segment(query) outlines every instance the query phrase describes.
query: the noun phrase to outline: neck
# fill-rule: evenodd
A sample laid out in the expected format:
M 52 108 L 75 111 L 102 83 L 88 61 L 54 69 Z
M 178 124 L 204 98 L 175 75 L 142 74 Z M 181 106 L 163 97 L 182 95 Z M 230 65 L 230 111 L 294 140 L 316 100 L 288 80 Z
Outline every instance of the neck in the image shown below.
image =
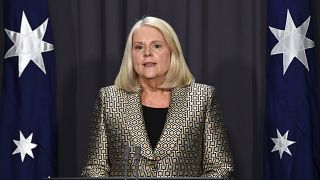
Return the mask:
M 141 104 L 149 107 L 160 108 L 165 108 L 169 107 L 170 99 L 171 95 L 171 91 L 169 89 L 165 89 L 161 88 L 162 82 L 164 81 L 149 80 L 147 81 L 140 79 L 139 82 L 142 89 L 141 94 Z
M 139 78 L 139 82 L 141 87 L 143 90 L 143 91 L 148 92 L 158 92 L 169 91 L 160 87 L 163 83 L 164 79 L 149 79 Z

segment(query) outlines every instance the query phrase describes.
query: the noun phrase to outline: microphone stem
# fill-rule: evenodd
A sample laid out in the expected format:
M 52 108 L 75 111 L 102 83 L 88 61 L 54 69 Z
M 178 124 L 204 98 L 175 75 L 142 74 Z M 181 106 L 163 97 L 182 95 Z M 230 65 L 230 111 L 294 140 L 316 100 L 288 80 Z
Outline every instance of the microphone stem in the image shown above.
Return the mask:
M 138 180 L 139 172 L 139 167 L 141 152 L 141 148 L 140 146 L 136 146 L 135 149 L 135 180 Z
M 128 170 L 128 164 L 130 151 L 130 147 L 129 145 L 125 147 L 124 154 L 124 166 L 125 164 L 124 171 L 124 179 L 127 180 Z

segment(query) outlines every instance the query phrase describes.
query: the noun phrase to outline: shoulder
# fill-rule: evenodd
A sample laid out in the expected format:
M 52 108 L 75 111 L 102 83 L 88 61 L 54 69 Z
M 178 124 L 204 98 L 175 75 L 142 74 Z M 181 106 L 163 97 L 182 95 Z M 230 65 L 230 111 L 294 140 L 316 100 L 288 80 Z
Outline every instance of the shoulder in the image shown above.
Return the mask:
M 126 94 L 127 94 L 127 92 L 123 90 L 118 88 L 114 85 L 112 85 L 110 86 L 102 87 L 99 91 L 99 96 L 102 97 L 109 97 L 122 96 Z
M 126 102 L 129 93 L 123 90 L 118 88 L 114 85 L 110 85 L 112 86 L 107 86 L 100 89 L 99 92 L 97 99 L 100 103 L 100 104 L 104 104 L 105 109 L 109 109 L 121 107 L 124 105 L 122 104 Z
M 204 84 L 198 83 L 192 82 L 194 83 L 192 83 L 188 86 L 186 87 L 190 89 L 190 92 L 199 94 L 207 96 L 213 96 L 215 93 L 215 88 L 212 86 Z

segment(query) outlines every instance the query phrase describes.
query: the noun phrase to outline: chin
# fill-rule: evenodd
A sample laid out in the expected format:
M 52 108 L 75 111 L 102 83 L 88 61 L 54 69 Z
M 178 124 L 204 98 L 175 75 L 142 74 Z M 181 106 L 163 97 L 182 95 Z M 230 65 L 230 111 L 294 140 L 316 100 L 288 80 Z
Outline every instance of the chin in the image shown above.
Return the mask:
M 143 77 L 150 80 L 151 79 L 155 79 L 157 77 L 155 76 L 145 76 Z
M 148 74 L 143 74 L 142 78 L 143 77 L 147 79 L 152 79 L 157 77 L 157 74 L 153 73 L 146 73 Z

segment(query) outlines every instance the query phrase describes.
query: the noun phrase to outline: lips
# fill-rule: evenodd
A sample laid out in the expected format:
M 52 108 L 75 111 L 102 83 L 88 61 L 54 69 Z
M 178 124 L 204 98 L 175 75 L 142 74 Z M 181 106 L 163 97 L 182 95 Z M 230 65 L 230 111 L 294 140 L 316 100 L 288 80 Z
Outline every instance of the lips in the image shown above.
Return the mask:
M 151 67 L 156 65 L 156 63 L 150 62 L 146 62 L 148 63 L 144 63 L 143 66 L 147 67 Z

